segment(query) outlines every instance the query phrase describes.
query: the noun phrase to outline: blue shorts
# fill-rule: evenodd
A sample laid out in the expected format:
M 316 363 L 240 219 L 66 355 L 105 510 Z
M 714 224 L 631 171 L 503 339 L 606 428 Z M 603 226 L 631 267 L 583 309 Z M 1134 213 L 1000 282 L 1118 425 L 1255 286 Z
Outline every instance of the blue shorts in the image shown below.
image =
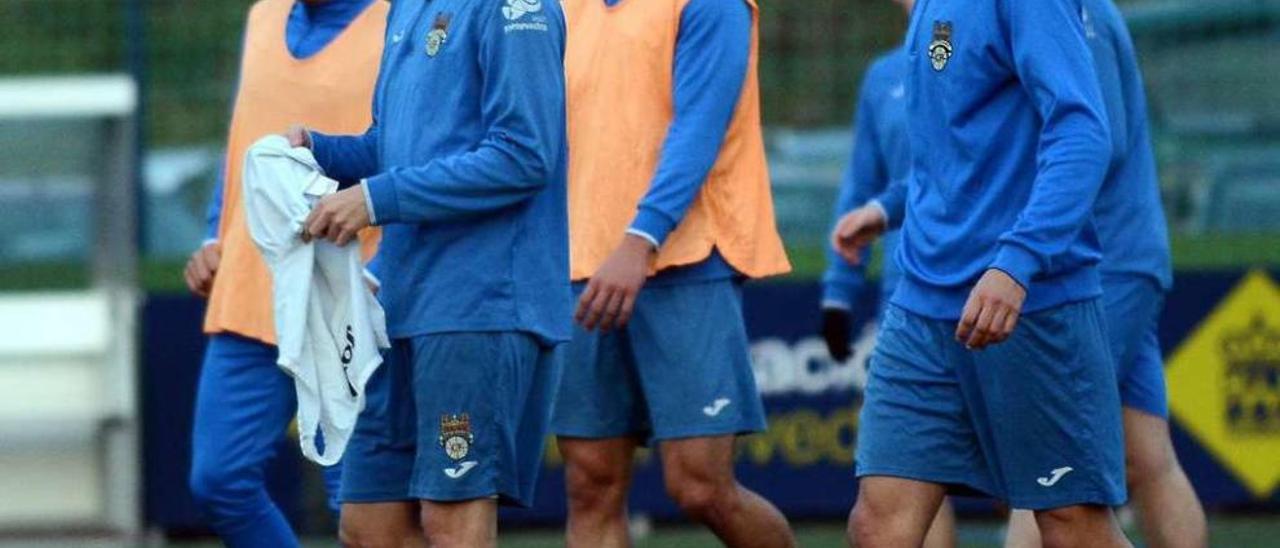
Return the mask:
M 980 351 L 970 351 L 954 339 L 956 321 L 930 319 L 891 305 L 885 311 L 861 411 L 856 453 L 857 476 L 893 476 L 947 485 L 956 493 L 976 492 L 1004 500 L 1017 509 L 1041 510 L 1081 504 L 1118 505 L 1126 500 L 1124 442 L 1115 372 L 1108 350 L 1102 310 L 1097 299 L 1068 304 L 1023 316 L 1010 339 Z
M 561 369 L 560 348 L 547 348 L 531 335 L 515 332 L 492 333 L 449 333 L 394 340 L 386 360 L 367 385 L 367 403 L 344 456 L 343 503 L 368 503 L 419 500 L 446 502 L 498 497 L 501 503 L 527 507 L 533 503 L 533 489 L 540 469 L 555 392 Z
M 1138 276 L 1109 275 L 1103 277 L 1103 298 L 1106 311 L 1110 344 L 1117 370 L 1121 402 L 1123 406 L 1162 418 L 1168 419 L 1168 403 L 1162 355 L 1158 338 L 1159 317 L 1163 307 L 1164 294 L 1157 283 L 1147 278 Z
M 763 406 L 755 382 L 743 319 L 741 286 L 734 279 L 642 288 L 626 328 L 603 333 L 577 328 L 567 350 L 566 365 L 551 429 L 559 436 L 596 439 L 635 436 L 647 441 L 738 434 L 761 431 L 766 427 Z M 575 284 L 575 294 L 580 294 L 584 284 Z

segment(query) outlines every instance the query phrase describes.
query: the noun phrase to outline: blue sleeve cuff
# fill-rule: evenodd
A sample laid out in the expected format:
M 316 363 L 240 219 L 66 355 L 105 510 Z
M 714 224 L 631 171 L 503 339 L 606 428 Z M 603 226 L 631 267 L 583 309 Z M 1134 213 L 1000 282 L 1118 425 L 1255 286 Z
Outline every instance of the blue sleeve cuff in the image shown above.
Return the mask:
M 311 153 L 323 170 L 331 171 L 332 151 L 332 146 L 334 137 L 312 130 L 307 130 L 311 143 Z
M 365 202 L 366 209 L 369 219 L 371 225 L 377 225 L 377 215 L 373 206 L 373 202 L 369 191 L 369 187 L 366 179 L 359 182 Z
M 822 309 L 828 309 L 851 310 L 859 288 L 855 285 L 851 285 L 835 283 L 825 283 L 821 304 Z
M 906 199 L 905 187 L 900 183 L 891 183 L 886 189 L 875 197 L 872 201 L 879 203 L 885 215 L 887 227 L 890 230 L 901 228 L 905 217 Z
M 365 179 L 362 186 L 367 194 L 367 203 L 371 208 L 371 223 L 375 218 L 377 224 L 397 223 L 400 219 L 399 205 L 394 181 L 386 173 Z
M 1004 272 L 1009 275 L 1026 290 L 1029 289 L 1031 280 L 1040 270 L 1039 260 L 1031 252 L 1020 246 L 1008 243 L 1002 243 L 998 251 L 996 257 L 990 267 Z
M 649 236 L 655 247 L 660 247 L 669 235 L 676 227 L 676 223 L 657 210 L 649 207 L 642 206 L 632 223 L 629 232 Z

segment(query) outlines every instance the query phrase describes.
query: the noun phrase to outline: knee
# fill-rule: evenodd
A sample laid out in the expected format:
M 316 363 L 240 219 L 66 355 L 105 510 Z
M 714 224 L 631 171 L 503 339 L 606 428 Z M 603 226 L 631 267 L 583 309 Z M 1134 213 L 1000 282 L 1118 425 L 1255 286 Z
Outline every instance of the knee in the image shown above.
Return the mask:
M 207 512 L 211 511 L 216 513 L 227 506 L 252 496 L 251 492 L 237 488 L 237 479 L 234 473 L 227 468 L 208 465 L 197 465 L 192 468 L 189 478 L 188 485 L 192 496 L 198 507 Z
M 1042 546 L 1046 548 L 1067 547 L 1079 545 L 1076 539 L 1082 535 L 1088 536 L 1094 533 L 1093 528 L 1105 523 L 1105 518 L 1098 513 L 1107 513 L 1111 510 L 1102 507 L 1082 506 L 1074 506 L 1037 512 L 1035 518 L 1040 533 Z
M 352 523 L 347 520 L 341 520 L 339 528 L 339 538 L 341 546 L 345 548 L 401 548 L 406 545 L 405 539 L 397 532 L 386 529 L 380 529 L 372 527 L 367 527 Z
M 874 505 L 868 503 L 860 498 L 850 512 L 846 526 L 846 534 L 847 540 L 851 546 L 878 546 L 876 540 L 882 532 L 882 528 L 890 524 L 891 514 L 877 511 Z
M 666 483 L 667 493 L 687 516 L 698 521 L 709 521 L 721 509 L 732 505 L 736 490 L 736 484 L 731 481 L 717 481 L 701 477 L 676 474 L 668 476 Z
M 496 546 L 496 537 L 491 537 L 485 534 L 477 534 L 474 523 L 467 523 L 464 518 L 457 516 L 432 515 L 432 513 L 424 511 L 420 517 L 419 524 L 425 535 L 426 545 L 432 548 L 470 548 L 480 546 Z M 492 532 L 496 534 L 496 529 Z
M 566 488 L 570 505 L 577 511 L 606 511 L 622 507 L 625 502 L 629 479 L 625 466 L 615 466 L 599 460 L 569 461 L 566 476 Z

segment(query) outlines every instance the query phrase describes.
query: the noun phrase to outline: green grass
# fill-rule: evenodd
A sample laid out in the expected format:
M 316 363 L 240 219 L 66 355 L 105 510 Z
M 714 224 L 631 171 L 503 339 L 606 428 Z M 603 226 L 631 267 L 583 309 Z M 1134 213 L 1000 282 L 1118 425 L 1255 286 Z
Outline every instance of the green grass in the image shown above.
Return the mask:
M 1212 516 L 1210 522 L 1211 546 L 1238 548 L 1263 548 L 1277 546 L 1275 539 L 1280 538 L 1280 519 L 1274 516 L 1258 516 L 1240 517 Z M 721 546 L 712 535 L 704 530 L 685 526 L 660 526 L 652 534 L 636 540 L 636 548 L 711 548 Z M 995 548 L 1000 546 L 1002 524 L 994 521 L 963 520 L 959 535 L 959 548 Z M 555 548 L 564 546 L 563 535 L 557 530 L 524 530 L 520 531 L 504 531 L 500 536 L 500 547 L 505 548 Z M 799 545 L 805 548 L 845 548 L 842 525 L 834 523 L 819 524 L 803 524 L 797 527 Z M 211 540 L 172 542 L 174 548 L 213 548 L 219 545 Z M 335 545 L 330 539 L 316 538 L 305 543 L 308 548 Z M 1142 546 L 1140 539 L 1131 532 L 1131 537 L 1137 546 Z

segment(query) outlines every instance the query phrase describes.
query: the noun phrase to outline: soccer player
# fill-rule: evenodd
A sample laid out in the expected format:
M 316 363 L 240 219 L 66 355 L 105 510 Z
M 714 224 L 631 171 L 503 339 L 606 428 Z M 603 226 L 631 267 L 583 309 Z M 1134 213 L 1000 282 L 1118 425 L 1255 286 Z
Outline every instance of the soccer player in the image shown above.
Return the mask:
M 496 546 L 498 504 L 531 505 L 561 366 L 557 344 L 569 339 L 572 313 L 568 266 L 564 63 L 565 21 L 558 1 L 524 0 L 517 2 L 395 2 L 390 12 L 384 58 L 376 93 L 373 124 L 361 135 L 335 136 L 293 128 L 287 134 L 294 145 L 309 146 L 328 175 L 361 183 L 321 199 L 306 222 L 304 238 L 325 238 L 341 245 L 370 223 L 383 226 L 383 240 L 370 268 L 381 281 L 380 294 L 393 347 L 370 383 L 368 402 L 344 458 L 341 531 L 344 543 L 356 546 L 430 545 L 435 548 Z
M 855 111 L 853 146 L 850 161 L 842 179 L 835 209 L 836 222 L 847 213 L 863 205 L 890 200 L 880 194 L 890 190 L 891 182 L 900 181 L 909 176 L 910 162 L 907 131 L 905 120 L 905 88 L 904 81 L 907 57 L 902 48 L 898 47 L 876 58 L 865 72 Z M 853 309 L 861 304 L 858 300 L 866 283 L 865 267 L 869 246 L 860 257 L 857 265 L 845 260 L 837 254 L 834 245 L 827 248 L 827 269 L 823 278 L 822 312 L 822 334 L 831 356 L 842 363 L 851 356 L 850 340 Z M 892 230 L 882 236 L 883 269 L 880 282 L 880 305 L 885 307 L 898 281 L 900 272 L 893 258 L 898 245 L 898 230 Z M 904 0 L 908 14 L 913 0 Z
M 1111 160 L 1111 139 L 1077 0 L 1046 0 L 1041 2 L 932 0 L 915 7 L 906 39 L 908 115 L 912 168 L 905 208 L 862 207 L 846 216 L 837 228 L 839 252 L 851 260 L 891 222 L 904 230 L 898 256 L 904 275 L 884 315 L 861 416 L 856 458 L 860 489 L 849 526 L 859 547 L 919 545 L 948 489 L 981 492 L 1005 501 L 1013 508 L 1034 511 L 1045 546 L 1129 546 L 1109 508 L 1125 501 L 1123 440 L 1119 399 L 1100 301 L 1099 244 L 1090 219 L 1093 204 Z
M 899 192 L 909 174 L 910 158 L 906 121 L 905 71 L 909 60 L 901 46 L 875 58 L 865 73 L 855 110 L 853 147 L 849 164 L 842 181 L 835 211 L 836 223 L 845 214 L 865 204 L 878 204 L 903 199 Z M 858 303 L 865 283 L 865 263 L 868 253 L 862 253 L 857 264 L 850 263 L 836 254 L 834 245 L 827 250 L 827 269 L 823 279 L 822 318 L 821 332 L 833 359 L 844 363 L 851 355 L 852 309 L 865 303 Z M 883 258 L 880 285 L 880 311 L 887 305 L 900 277 L 900 272 L 894 257 L 900 235 L 894 229 L 881 236 Z M 956 545 L 954 513 L 949 503 L 943 503 L 923 544 L 924 548 L 944 548 Z M 915 0 L 895 0 L 909 16 Z
M 751 369 L 742 311 L 741 280 L 786 272 L 790 268 L 776 230 L 760 122 L 756 33 L 758 12 L 755 0 L 570 0 L 565 3 L 570 37 L 566 61 L 569 91 L 571 253 L 577 323 L 552 425 L 566 463 L 569 502 L 568 545 L 574 547 L 628 546 L 626 505 L 634 452 L 641 443 L 656 442 L 663 465 L 667 491 L 689 517 L 707 526 L 728 546 L 794 546 L 787 521 L 771 504 L 736 482 L 733 471 L 734 436 L 764 429 L 764 412 Z
M 1127 485 L 1138 512 L 1140 526 L 1148 545 L 1158 548 L 1194 548 L 1208 545 L 1204 512 L 1174 453 L 1169 434 L 1167 401 L 1161 352 L 1157 337 L 1158 321 L 1164 294 L 1172 284 L 1170 252 L 1148 124 L 1144 87 L 1133 43 L 1122 16 L 1110 0 L 1083 0 L 1084 30 L 1093 54 L 1111 128 L 1114 159 L 1093 211 L 1102 248 L 1102 290 L 1111 350 L 1117 369 L 1126 443 Z M 1041 545 L 1035 524 L 1027 512 L 1014 512 L 1007 547 L 1037 547 Z
M 209 240 L 193 254 L 185 270 L 185 279 L 192 292 L 209 299 L 204 328 L 209 337 L 196 400 L 190 489 L 200 509 L 228 547 L 297 547 L 295 534 L 265 489 L 264 472 L 296 411 L 296 395 L 292 379 L 277 367 L 270 273 L 248 233 L 241 193 L 241 169 L 245 152 L 256 139 L 298 119 L 330 131 L 358 131 L 371 121 L 370 105 L 386 21 L 387 3 L 374 0 L 261 0 L 251 8 L 245 30 L 241 68 L 231 125 L 223 180 L 219 182 L 209 212 Z M 326 485 L 336 502 L 339 468 L 326 469 Z M 367 257 L 376 243 L 376 233 L 363 234 Z

